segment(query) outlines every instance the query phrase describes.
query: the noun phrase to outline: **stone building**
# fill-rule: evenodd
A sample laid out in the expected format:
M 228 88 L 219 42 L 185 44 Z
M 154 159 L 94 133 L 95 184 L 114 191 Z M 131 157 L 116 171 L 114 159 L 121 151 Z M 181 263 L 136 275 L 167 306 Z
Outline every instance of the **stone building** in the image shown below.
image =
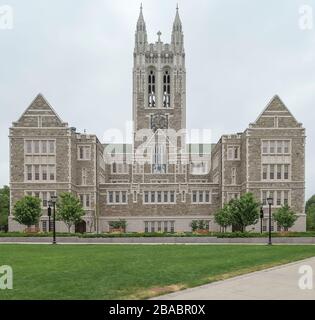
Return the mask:
M 298 214 L 298 219 L 292 230 L 304 231 L 306 227 L 304 210 L 305 190 L 305 130 L 276 95 L 255 121 L 243 132 L 224 136 L 215 144 L 190 144 L 186 142 L 186 78 L 184 40 L 182 24 L 177 10 L 172 32 L 171 44 L 162 43 L 160 31 L 156 43 L 148 43 L 146 26 L 141 8 L 135 35 L 133 78 L 133 113 L 134 135 L 132 144 L 103 145 L 95 135 L 77 132 L 60 118 L 44 97 L 40 93 L 10 130 L 10 167 L 11 209 L 17 200 L 26 195 L 33 195 L 42 199 L 43 213 L 39 227 L 43 232 L 48 230 L 47 208 L 50 197 L 65 192 L 72 192 L 80 198 L 85 210 L 84 221 L 72 230 L 90 232 L 108 232 L 112 221 L 127 220 L 127 232 L 153 232 L 166 231 L 170 232 L 191 231 L 192 220 L 206 220 L 210 231 L 218 231 L 219 227 L 214 223 L 214 213 L 227 202 L 247 192 L 252 192 L 265 208 L 263 227 L 267 231 L 267 197 L 274 197 L 273 211 L 284 204 L 289 204 Z M 14 221 L 10 212 L 9 231 L 21 230 L 25 228 Z M 67 231 L 63 222 L 57 222 L 57 231 Z M 260 230 L 260 224 L 248 228 Z M 278 226 L 273 222 L 273 231 Z

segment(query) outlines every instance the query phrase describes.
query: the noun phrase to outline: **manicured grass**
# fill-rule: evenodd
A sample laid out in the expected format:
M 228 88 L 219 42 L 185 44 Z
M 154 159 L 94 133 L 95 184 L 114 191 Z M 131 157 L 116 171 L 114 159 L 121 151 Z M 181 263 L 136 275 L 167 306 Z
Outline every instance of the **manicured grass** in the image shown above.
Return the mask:
M 5 299 L 142 299 L 156 295 L 206 283 L 244 273 L 315 256 L 315 246 L 263 246 L 219 245 L 215 246 L 207 245 L 56 245 L 0 245 L 0 265 L 9 265 L 13 267 L 14 277 L 14 290 L 0 290 L 0 300 Z

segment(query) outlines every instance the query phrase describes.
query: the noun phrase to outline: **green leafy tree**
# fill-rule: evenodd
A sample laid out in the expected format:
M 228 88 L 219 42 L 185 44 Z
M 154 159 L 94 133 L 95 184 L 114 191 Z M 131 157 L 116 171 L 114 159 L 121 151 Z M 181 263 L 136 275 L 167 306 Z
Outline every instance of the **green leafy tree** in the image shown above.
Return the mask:
M 6 229 L 7 229 L 8 223 L 8 218 L 10 211 L 10 190 L 8 186 L 4 186 L 1 190 L 0 188 L 0 228 L 1 226 L 3 227 Z
M 225 204 L 224 207 L 217 212 L 215 214 L 215 221 L 223 230 L 223 232 L 226 232 L 227 227 L 231 225 L 232 225 L 233 221 L 232 220 L 232 215 L 231 208 L 230 204 Z
M 313 195 L 306 203 L 305 211 L 307 216 L 307 230 L 312 231 L 314 231 L 315 229 L 315 195 Z
M 59 198 L 57 202 L 57 219 L 62 221 L 67 225 L 68 229 L 69 233 L 71 228 L 71 227 L 82 221 L 82 217 L 85 215 L 84 210 L 80 201 L 76 196 L 71 193 L 63 193 L 59 195 Z
M 315 204 L 314 204 L 310 206 L 309 205 L 307 212 L 307 230 L 310 231 L 315 231 Z
M 42 201 L 38 198 L 30 196 L 26 196 L 15 203 L 13 212 L 14 218 L 14 220 L 23 225 L 30 227 L 37 224 L 38 223 L 42 213 L 41 202 Z
M 314 195 L 306 202 L 305 211 L 307 214 L 309 209 L 309 208 L 314 205 L 315 205 L 315 195 Z
M 288 205 L 284 205 L 276 211 L 273 215 L 274 220 L 276 221 L 278 225 L 286 231 L 293 226 L 297 219 L 297 217 L 294 212 Z
M 230 207 L 232 219 L 232 224 L 236 226 L 240 231 L 244 232 L 247 226 L 256 224 L 259 218 L 259 212 L 260 204 L 257 202 L 252 193 L 246 193 L 239 198 L 241 199 L 235 199 L 230 202 Z

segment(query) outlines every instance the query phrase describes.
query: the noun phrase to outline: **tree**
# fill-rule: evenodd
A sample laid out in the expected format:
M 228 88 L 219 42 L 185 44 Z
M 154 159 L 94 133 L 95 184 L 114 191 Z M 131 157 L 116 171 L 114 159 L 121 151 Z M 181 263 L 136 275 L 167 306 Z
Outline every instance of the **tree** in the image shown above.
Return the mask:
M 0 188 L 0 229 L 1 227 L 1 226 L 5 228 L 6 231 L 8 224 L 8 218 L 10 211 L 10 190 L 8 186 L 4 186 L 1 190 Z
M 297 219 L 297 217 L 294 212 L 288 205 L 284 205 L 276 211 L 273 215 L 274 220 L 276 221 L 278 225 L 286 231 L 293 226 Z
M 231 208 L 230 204 L 225 204 L 224 207 L 217 212 L 215 214 L 215 221 L 223 230 L 223 232 L 226 232 L 226 228 L 231 225 L 232 225 L 232 215 Z
M 309 209 L 312 205 L 315 205 L 315 195 L 314 195 L 306 202 L 305 211 L 307 213 Z
M 34 225 L 38 224 L 42 211 L 41 204 L 41 200 L 38 198 L 30 196 L 25 196 L 25 197 L 16 202 L 13 212 L 14 218 L 14 220 L 23 225 L 30 227 Z
M 72 226 L 82 221 L 82 217 L 85 213 L 81 203 L 79 199 L 76 196 L 71 193 L 61 193 L 57 202 L 57 219 L 62 221 L 67 225 L 69 233 Z
M 315 230 L 315 195 L 313 195 L 306 203 L 305 211 L 307 215 L 307 230 Z
M 315 231 L 315 204 L 312 204 L 312 205 L 308 207 L 307 214 L 307 230 L 310 231 Z
M 259 209 L 260 205 L 255 199 L 253 193 L 246 193 L 239 198 L 241 199 L 235 199 L 230 202 L 230 207 L 232 219 L 232 224 L 239 228 L 243 232 L 245 231 L 247 226 L 256 224 L 259 218 Z

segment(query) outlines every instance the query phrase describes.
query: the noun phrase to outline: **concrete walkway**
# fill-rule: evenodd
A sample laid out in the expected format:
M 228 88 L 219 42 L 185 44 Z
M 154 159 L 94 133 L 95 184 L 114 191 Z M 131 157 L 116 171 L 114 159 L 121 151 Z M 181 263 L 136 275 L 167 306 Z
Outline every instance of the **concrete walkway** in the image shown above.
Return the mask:
M 257 272 L 202 286 L 173 293 L 155 298 L 152 300 L 315 300 L 315 258 L 309 259 Z M 302 290 L 299 286 L 299 281 L 303 274 L 299 274 L 299 270 L 301 266 L 311 266 L 313 270 L 313 289 Z
M 64 244 L 259 244 L 266 245 L 268 240 L 265 238 L 226 238 L 204 237 L 143 237 L 101 238 L 89 238 L 67 237 L 57 237 L 57 243 Z M 0 243 L 51 243 L 53 238 L 43 237 L 0 237 Z M 273 238 L 273 244 L 306 244 L 315 245 L 315 237 L 283 237 L 281 238 Z

